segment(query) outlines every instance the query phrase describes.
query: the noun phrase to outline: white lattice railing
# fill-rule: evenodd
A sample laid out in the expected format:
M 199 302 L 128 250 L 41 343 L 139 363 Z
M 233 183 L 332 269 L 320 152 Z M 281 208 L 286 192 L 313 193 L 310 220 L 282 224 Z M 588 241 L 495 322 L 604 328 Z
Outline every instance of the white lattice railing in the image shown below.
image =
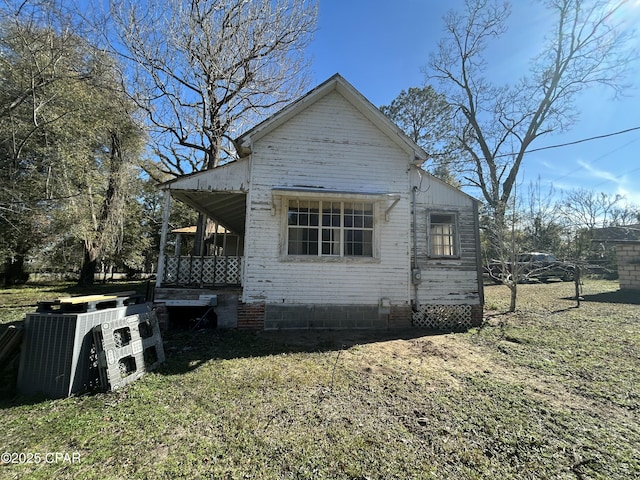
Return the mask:
M 176 285 L 180 286 L 197 285 L 241 285 L 242 256 L 213 256 L 199 257 L 185 256 L 175 257 L 168 256 L 166 258 L 162 285 Z

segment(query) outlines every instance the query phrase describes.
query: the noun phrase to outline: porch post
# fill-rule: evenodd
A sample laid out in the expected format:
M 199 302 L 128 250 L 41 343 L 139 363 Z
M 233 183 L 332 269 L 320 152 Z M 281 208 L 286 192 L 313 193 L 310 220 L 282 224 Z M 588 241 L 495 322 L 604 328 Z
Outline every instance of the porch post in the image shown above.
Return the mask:
M 177 257 L 181 256 L 181 249 L 182 235 L 181 233 L 177 233 L 176 235 L 175 246 L 175 257 Z
M 156 284 L 156 288 L 160 287 L 164 277 L 165 261 L 165 252 L 169 222 L 171 201 L 170 189 L 166 188 L 164 191 L 164 198 L 163 221 L 161 232 L 159 257 L 158 262 Z

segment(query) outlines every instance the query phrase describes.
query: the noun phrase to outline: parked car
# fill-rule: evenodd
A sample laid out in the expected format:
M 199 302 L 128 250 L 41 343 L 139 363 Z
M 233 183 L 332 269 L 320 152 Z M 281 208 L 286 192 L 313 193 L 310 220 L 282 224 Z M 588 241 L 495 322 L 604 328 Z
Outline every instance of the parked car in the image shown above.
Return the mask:
M 573 281 L 575 276 L 575 265 L 571 263 L 558 260 L 553 254 L 540 252 L 527 252 L 518 255 L 515 263 L 510 261 L 492 260 L 485 270 L 493 281 L 497 283 L 502 283 L 505 279 L 509 280 L 516 274 L 518 283 L 524 283 L 534 280 L 545 282 L 551 279 L 558 279 L 564 281 Z

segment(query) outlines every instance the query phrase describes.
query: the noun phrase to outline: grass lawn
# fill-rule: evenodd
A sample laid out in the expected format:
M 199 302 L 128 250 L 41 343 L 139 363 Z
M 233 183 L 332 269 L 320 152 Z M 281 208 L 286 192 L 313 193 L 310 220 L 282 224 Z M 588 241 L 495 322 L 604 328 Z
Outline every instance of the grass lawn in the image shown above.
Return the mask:
M 163 367 L 122 390 L 58 400 L 13 397 L 0 401 L 0 452 L 39 454 L 51 463 L 0 464 L 0 479 L 90 478 L 287 479 L 623 479 L 640 478 L 640 298 L 618 294 L 616 282 L 585 280 L 583 305 L 574 309 L 571 283 L 532 284 L 519 286 L 519 312 L 505 315 L 510 293 L 505 286 L 486 286 L 486 324 L 467 333 L 431 335 L 419 330 L 395 332 L 351 332 L 249 333 L 233 331 L 170 332 L 164 336 L 167 361 Z M 62 290 L 26 288 L 0 291 L 0 324 L 20 319 L 38 298 L 57 298 Z M 67 458 L 45 457 L 47 452 L 67 454 Z

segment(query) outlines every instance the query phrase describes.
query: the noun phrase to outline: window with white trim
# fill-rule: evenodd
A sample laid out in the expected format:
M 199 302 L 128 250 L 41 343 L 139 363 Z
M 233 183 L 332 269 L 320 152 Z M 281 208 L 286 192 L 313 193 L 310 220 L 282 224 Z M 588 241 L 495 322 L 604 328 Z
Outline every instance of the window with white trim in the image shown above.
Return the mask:
M 455 213 L 430 212 L 428 215 L 428 235 L 429 255 L 433 257 L 459 257 L 457 225 L 457 217 Z
M 370 202 L 360 202 L 325 200 L 289 199 L 287 203 L 288 208 L 287 227 L 287 254 L 298 256 L 356 257 L 373 257 L 374 213 L 374 204 Z

